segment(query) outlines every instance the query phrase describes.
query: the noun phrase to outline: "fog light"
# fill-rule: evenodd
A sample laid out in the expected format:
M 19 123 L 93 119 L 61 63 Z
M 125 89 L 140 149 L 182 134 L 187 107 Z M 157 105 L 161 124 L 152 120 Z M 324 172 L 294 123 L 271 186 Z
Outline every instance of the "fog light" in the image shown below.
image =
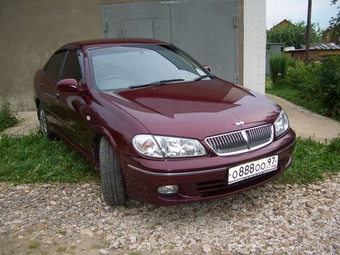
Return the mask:
M 176 185 L 165 185 L 167 186 L 162 186 L 157 189 L 159 190 L 157 190 L 159 194 L 164 195 L 172 195 L 177 194 L 178 190 L 178 186 Z

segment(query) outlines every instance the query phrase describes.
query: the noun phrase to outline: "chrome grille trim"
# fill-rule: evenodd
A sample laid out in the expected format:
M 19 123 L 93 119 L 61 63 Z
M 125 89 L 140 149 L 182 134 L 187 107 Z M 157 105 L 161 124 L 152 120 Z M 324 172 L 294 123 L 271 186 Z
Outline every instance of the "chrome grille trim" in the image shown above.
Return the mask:
M 274 135 L 273 125 L 271 124 L 264 125 L 252 128 L 229 133 L 219 135 L 205 138 L 205 141 L 208 145 L 217 155 L 221 156 L 225 156 L 234 155 L 251 151 L 261 148 L 269 144 L 273 141 Z

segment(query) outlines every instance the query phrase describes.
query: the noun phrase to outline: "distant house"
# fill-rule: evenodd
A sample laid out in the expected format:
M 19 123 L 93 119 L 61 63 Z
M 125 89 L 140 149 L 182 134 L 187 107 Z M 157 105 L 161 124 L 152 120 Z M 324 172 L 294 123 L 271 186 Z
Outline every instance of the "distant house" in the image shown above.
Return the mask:
M 311 44 L 309 57 L 310 61 L 319 61 L 328 56 L 336 55 L 340 55 L 340 45 L 338 45 L 334 43 L 319 43 L 317 44 Z M 284 54 L 287 56 L 303 61 L 305 60 L 306 46 L 302 44 L 302 49 L 296 49 L 293 47 L 285 47 Z
M 323 32 L 322 42 L 323 41 L 325 43 L 335 43 L 340 44 L 340 27 L 336 27 L 334 28 L 328 29 Z
M 283 20 L 279 23 L 272 27 L 270 30 L 274 30 L 278 28 L 291 26 L 295 26 L 293 23 L 286 19 Z

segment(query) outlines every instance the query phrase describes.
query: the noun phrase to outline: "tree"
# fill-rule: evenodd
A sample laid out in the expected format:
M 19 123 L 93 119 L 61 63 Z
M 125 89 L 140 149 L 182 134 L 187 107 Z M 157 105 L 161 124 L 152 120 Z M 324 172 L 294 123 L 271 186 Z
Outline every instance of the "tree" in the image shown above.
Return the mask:
M 339 37 L 340 35 L 340 6 L 337 6 L 337 8 L 339 11 L 337 15 L 337 16 L 331 18 L 330 22 L 329 20 L 329 25 L 326 31 L 331 31 L 333 32 L 332 37 Z M 338 0 L 331 0 L 331 4 L 336 5 L 338 2 Z
M 272 43 L 283 43 L 287 46 L 293 46 L 297 49 L 302 49 L 302 44 L 306 44 L 306 23 L 304 21 L 293 24 L 293 23 L 286 26 L 276 26 L 269 30 L 267 30 L 267 42 Z M 317 43 L 321 42 L 321 30 L 318 25 L 312 22 L 310 32 L 310 39 L 311 43 Z

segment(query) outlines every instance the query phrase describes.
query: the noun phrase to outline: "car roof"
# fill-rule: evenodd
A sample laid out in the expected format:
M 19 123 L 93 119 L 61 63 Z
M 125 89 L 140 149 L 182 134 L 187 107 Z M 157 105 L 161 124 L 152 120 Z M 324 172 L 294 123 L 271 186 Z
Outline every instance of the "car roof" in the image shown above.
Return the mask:
M 68 43 L 62 46 L 59 50 L 62 49 L 76 49 L 91 48 L 104 47 L 117 45 L 121 45 L 142 44 L 170 44 L 159 40 L 144 38 L 111 38 L 109 39 L 99 39 L 85 40 Z

